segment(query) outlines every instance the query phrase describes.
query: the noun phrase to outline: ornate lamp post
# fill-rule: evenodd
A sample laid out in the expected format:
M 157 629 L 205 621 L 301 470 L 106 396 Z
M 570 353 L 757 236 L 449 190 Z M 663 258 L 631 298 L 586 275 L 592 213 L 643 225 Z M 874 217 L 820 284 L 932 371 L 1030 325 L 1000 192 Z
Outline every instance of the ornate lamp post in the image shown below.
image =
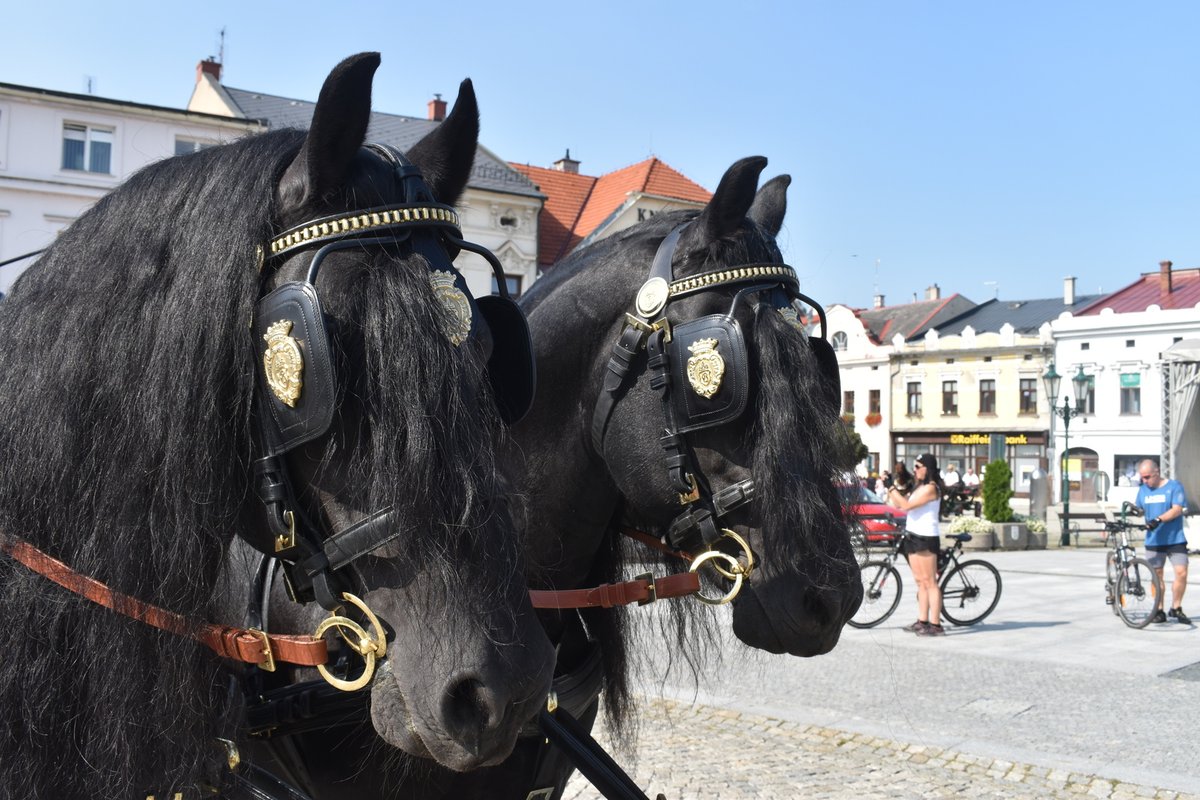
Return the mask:
M 1043 376 L 1043 380 L 1050 409 L 1052 413 L 1063 420 L 1064 432 L 1064 443 L 1062 453 L 1059 458 L 1061 482 L 1061 494 L 1063 505 L 1062 530 L 1059 546 L 1068 546 L 1070 542 L 1070 524 L 1069 504 L 1070 484 L 1067 466 L 1069 450 L 1069 425 L 1071 420 L 1082 413 L 1086 402 L 1089 379 L 1080 364 L 1077 374 L 1072 380 L 1075 398 L 1075 406 L 1071 407 L 1069 397 L 1063 396 L 1061 406 L 1056 406 L 1061 377 L 1056 371 L 1052 361 L 1047 371 Z

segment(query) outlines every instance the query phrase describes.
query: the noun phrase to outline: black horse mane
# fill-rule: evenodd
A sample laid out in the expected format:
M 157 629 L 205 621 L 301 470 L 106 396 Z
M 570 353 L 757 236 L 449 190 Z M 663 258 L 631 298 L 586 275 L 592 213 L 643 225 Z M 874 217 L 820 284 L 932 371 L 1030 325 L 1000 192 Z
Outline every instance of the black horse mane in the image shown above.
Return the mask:
M 790 325 L 769 303 L 756 309 L 752 329 L 746 332 L 750 344 L 755 420 L 748 432 L 754 448 L 753 465 L 764 544 L 774 560 L 790 564 L 813 557 L 830 566 L 830 584 L 836 584 L 835 561 L 814 531 L 845 529 L 833 480 L 837 467 L 830 457 L 836 432 L 836 409 L 829 407 L 823 375 L 807 343 L 807 334 Z M 610 724 L 627 733 L 637 723 L 630 682 L 640 662 L 635 653 L 664 652 L 698 683 L 701 675 L 721 657 L 719 617 L 701 603 L 675 601 L 667 605 L 668 613 L 653 618 L 638 609 L 593 610 L 586 613 L 588 628 L 602 643 L 606 670 L 605 711 Z M 696 215 L 691 211 L 662 214 L 572 254 L 536 283 L 521 301 L 528 314 L 553 295 L 614 298 L 612 302 L 577 302 L 573 312 L 587 330 L 574 336 L 600 336 L 609 345 L 604 332 L 631 307 L 634 293 L 648 274 L 651 260 L 663 235 Z M 736 236 L 712 242 L 699 251 L 685 253 L 686 233 L 674 266 L 676 279 L 723 267 L 751 263 L 779 263 L 783 259 L 773 238 L 747 218 Z M 627 579 L 648 554 L 643 546 L 629 543 L 617 532 L 625 509 L 620 508 L 610 524 L 607 540 L 588 579 L 589 584 Z M 661 555 L 660 572 L 680 570 L 680 561 Z M 591 291 L 561 288 L 574 281 L 589 283 Z M 719 595 L 724 589 L 713 585 L 705 593 Z
M 302 131 L 279 131 L 150 165 L 83 214 L 19 280 L 0 306 L 0 332 L 5 368 L 0 375 L 0 533 L 19 537 L 119 591 L 198 620 L 205 616 L 223 555 L 236 531 L 256 523 L 258 506 L 250 482 L 254 344 L 248 327 L 260 288 L 256 249 L 272 234 L 276 184 L 304 140 Z M 0 556 L 0 604 L 7 622 L 0 637 L 0 795 L 17 798 L 132 798 L 219 782 L 214 736 L 228 735 L 226 681 L 217 659 L 199 645 L 103 610 L 60 589 L 6 556 Z M 338 332 L 367 364 L 367 377 L 349 387 L 365 411 L 357 442 L 331 440 L 326 453 L 357 445 L 350 469 L 368 503 L 397 505 L 415 559 L 439 567 L 447 582 L 485 579 L 457 561 L 507 508 L 494 502 L 496 473 L 486 441 L 494 422 L 482 402 L 459 389 L 477 384 L 480 367 L 446 352 L 423 265 L 410 269 L 367 267 L 357 297 L 359 318 L 341 323 Z M 433 508 L 462 509 L 451 519 L 440 519 Z

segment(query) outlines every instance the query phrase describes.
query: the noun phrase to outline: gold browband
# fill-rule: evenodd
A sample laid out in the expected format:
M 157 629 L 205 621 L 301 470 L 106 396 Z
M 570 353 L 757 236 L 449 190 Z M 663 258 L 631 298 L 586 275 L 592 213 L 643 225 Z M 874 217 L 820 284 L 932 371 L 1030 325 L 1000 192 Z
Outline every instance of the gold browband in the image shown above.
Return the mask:
M 751 282 L 762 279 L 789 282 L 798 284 L 798 279 L 794 270 L 786 265 L 771 265 L 748 266 L 716 271 L 674 281 L 669 284 L 669 294 L 672 298 L 689 293 L 726 284 Z
M 273 258 L 296 247 L 310 245 L 385 228 L 407 225 L 422 226 L 446 226 L 459 230 L 459 214 L 449 206 L 430 204 L 423 205 L 398 206 L 369 209 L 351 214 L 320 219 L 289 230 L 270 241 L 268 258 Z

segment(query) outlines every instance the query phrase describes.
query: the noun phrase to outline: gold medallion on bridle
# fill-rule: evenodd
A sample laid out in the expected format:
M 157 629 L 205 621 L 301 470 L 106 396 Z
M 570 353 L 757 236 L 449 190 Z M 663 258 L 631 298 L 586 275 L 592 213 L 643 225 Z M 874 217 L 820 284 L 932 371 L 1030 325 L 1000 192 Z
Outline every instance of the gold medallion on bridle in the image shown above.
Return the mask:
M 713 397 L 719 391 L 725 368 L 724 360 L 715 350 L 718 343 L 715 338 L 698 339 L 687 348 L 693 354 L 687 361 L 687 377 L 694 391 L 706 399 Z
M 455 276 L 450 272 L 435 270 L 430 273 L 430 282 L 432 290 L 445 312 L 442 323 L 443 332 L 453 345 L 458 346 L 468 337 L 471 329 L 472 315 L 470 303 L 466 295 L 455 284 Z
M 294 324 L 289 320 L 280 320 L 270 326 L 264 336 L 268 346 L 263 355 L 264 369 L 268 385 L 278 399 L 290 407 L 294 407 L 302 391 L 303 358 L 297 340 L 289 334 Z
M 788 324 L 799 331 L 805 331 L 804 323 L 800 319 L 798 313 L 795 308 L 791 307 L 777 309 L 779 313 Z
M 636 309 L 641 316 L 648 319 L 658 314 L 666 304 L 670 294 L 669 285 L 665 279 L 656 276 L 647 280 L 639 290 L 635 302 Z

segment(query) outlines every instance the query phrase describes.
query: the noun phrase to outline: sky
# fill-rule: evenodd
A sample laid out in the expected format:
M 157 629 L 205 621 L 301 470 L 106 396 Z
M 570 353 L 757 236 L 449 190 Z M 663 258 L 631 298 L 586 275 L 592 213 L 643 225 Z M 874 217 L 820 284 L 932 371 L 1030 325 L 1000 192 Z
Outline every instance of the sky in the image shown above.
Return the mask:
M 0 82 L 81 93 L 109 98 L 182 108 L 190 96 L 198 60 L 222 54 L 226 86 L 314 101 L 328 70 L 349 54 L 373 49 L 383 54 L 373 96 L 376 110 L 422 117 L 435 92 L 451 100 L 461 79 L 472 77 L 481 108 L 481 143 L 505 160 L 548 167 L 569 149 L 585 174 L 600 175 L 655 156 L 712 191 L 733 161 L 755 154 L 770 159 L 762 180 L 785 172 L 792 177 L 781 247 L 806 293 L 826 305 L 870 306 L 877 292 L 890 304 L 908 302 L 931 286 L 975 300 L 1061 297 L 1064 277 L 1077 277 L 1079 293 L 1115 291 L 1168 259 L 1178 268 L 1200 267 L 1200 106 L 1197 102 L 1200 4 L 1193 2 L 848 0 L 732 3 L 612 0 L 583 4 L 562 2 L 336 3 L 207 0 L 198 4 L 125 2 L 100 14 L 95 4 L 61 0 L 52 7 L 22 2 L 5 8 Z

